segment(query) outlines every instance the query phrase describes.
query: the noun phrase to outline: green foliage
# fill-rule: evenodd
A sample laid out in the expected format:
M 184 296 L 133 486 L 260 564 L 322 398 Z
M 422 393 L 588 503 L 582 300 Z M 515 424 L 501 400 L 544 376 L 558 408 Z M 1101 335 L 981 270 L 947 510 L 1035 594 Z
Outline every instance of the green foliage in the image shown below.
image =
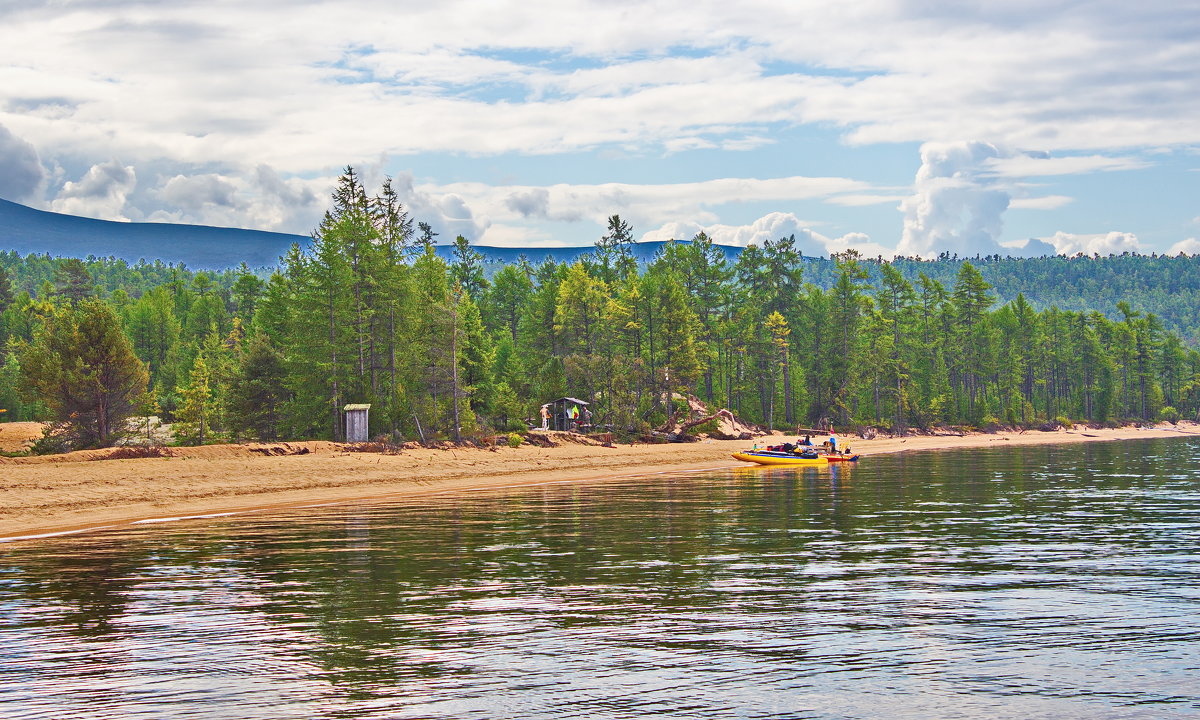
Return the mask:
M 567 395 L 590 401 L 595 424 L 620 432 L 643 433 L 667 420 L 679 396 L 694 395 L 751 421 L 781 427 L 816 424 L 888 426 L 899 432 L 948 424 L 1034 426 L 1056 417 L 1103 423 L 1200 412 L 1200 324 L 1200 259 L 1126 255 L 1107 258 L 872 260 L 850 251 L 829 258 L 803 258 L 791 236 L 746 248 L 732 265 L 706 235 L 666 244 L 658 257 L 639 268 L 632 255 L 633 229 L 614 215 L 594 254 L 570 265 L 549 259 L 535 267 L 524 261 L 499 268 L 492 277 L 466 237 L 457 237 L 450 263 L 433 252 L 433 228 L 409 217 L 388 180 L 373 198 L 348 167 L 310 244 L 292 248 L 274 272 L 194 273 L 181 267 L 91 258 L 76 261 L 0 253 L 0 344 L 0 401 L 18 407 L 10 397 L 28 370 L 27 353 L 74 311 L 101 302 L 119 317 L 165 416 L 177 415 L 192 442 L 224 430 L 251 437 L 341 437 L 345 403 L 372 403 L 370 432 L 430 440 L 521 429 L 542 402 Z M 40 413 L 38 405 L 24 402 L 10 417 Z
M 245 434 L 261 441 L 278 439 L 283 406 L 289 397 L 284 384 L 286 368 L 282 357 L 265 336 L 260 335 L 251 339 L 232 380 L 229 396 L 229 428 L 239 434 Z
M 15 297 L 10 277 L 3 265 L 0 265 L 0 313 L 3 313 L 13 303 Z
M 520 434 L 513 432 L 508 435 L 507 442 L 508 447 L 514 448 L 520 447 L 524 440 L 524 439 Z
M 76 304 L 84 299 L 95 295 L 92 278 L 80 259 L 70 258 L 61 262 L 56 269 L 55 274 L 56 293 L 60 295 L 72 304 Z
M 38 419 L 36 415 L 36 404 L 24 402 L 20 390 L 22 382 L 20 365 L 16 353 L 9 353 L 0 367 L 0 408 L 7 412 L 0 414 L 0 422 L 28 421 Z
M 174 426 L 176 438 L 184 444 L 204 445 L 212 418 L 216 411 L 212 375 L 203 354 L 196 357 L 189 375 L 187 385 L 180 390 L 181 403 L 177 413 L 179 420 Z
M 74 307 L 62 307 L 47 316 L 44 324 L 36 333 L 32 342 L 21 347 L 18 353 L 23 396 L 30 402 L 44 403 L 56 425 L 53 433 L 69 447 L 76 448 L 110 445 L 128 433 L 126 421 L 137 409 L 147 388 L 148 374 L 123 331 L 118 316 L 108 304 L 96 299 L 83 299 Z

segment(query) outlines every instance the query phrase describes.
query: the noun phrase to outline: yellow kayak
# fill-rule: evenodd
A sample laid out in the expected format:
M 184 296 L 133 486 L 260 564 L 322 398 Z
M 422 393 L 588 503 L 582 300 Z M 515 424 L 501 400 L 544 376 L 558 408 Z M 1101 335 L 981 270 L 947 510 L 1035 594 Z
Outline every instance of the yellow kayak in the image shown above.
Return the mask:
M 813 458 L 803 458 L 794 454 L 769 451 L 745 451 L 731 454 L 734 459 L 766 465 L 799 465 L 822 466 L 828 465 L 829 460 L 824 456 Z

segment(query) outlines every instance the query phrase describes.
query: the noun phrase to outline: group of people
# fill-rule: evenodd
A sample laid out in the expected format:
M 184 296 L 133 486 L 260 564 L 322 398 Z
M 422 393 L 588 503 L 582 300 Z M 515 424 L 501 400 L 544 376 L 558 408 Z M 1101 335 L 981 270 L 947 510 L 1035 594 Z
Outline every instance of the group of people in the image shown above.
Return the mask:
M 566 411 L 566 415 L 569 419 L 570 423 L 570 429 L 575 430 L 580 424 L 585 425 L 590 425 L 591 419 L 591 411 L 585 406 L 581 407 L 577 405 L 572 405 L 570 410 Z M 540 416 L 542 421 L 541 430 L 549 430 L 549 423 L 552 416 L 549 404 L 543 404 L 540 409 Z

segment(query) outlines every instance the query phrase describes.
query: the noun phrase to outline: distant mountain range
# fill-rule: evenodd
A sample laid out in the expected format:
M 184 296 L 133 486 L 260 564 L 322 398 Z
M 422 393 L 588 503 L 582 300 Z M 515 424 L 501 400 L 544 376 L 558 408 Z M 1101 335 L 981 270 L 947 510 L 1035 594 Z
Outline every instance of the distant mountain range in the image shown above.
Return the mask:
M 0 199 L 0 250 L 14 250 L 22 254 L 47 254 L 57 257 L 116 257 L 130 262 L 159 260 L 172 264 L 182 263 L 193 269 L 220 269 L 237 266 L 243 262 L 253 268 L 273 266 L 294 242 L 308 242 L 308 237 L 281 233 L 182 224 L 113 222 L 43 211 Z
M 217 270 L 235 267 L 243 263 L 253 269 L 274 267 L 293 243 L 307 244 L 311 239 L 307 236 L 262 231 L 183 224 L 113 222 L 38 210 L 0 199 L 0 251 L 14 250 L 21 254 L 47 254 L 54 257 L 116 257 L 132 263 L 142 260 L 184 265 L 193 270 Z M 591 245 L 579 247 L 523 248 L 472 246 L 490 263 L 514 263 L 522 256 L 535 265 L 552 256 L 557 261 L 571 261 L 595 249 Z M 634 254 L 643 262 L 652 259 L 664 242 L 647 242 L 634 245 Z M 451 245 L 438 245 L 437 252 L 448 260 L 452 255 Z M 735 258 L 740 251 L 738 247 L 722 247 L 728 257 Z

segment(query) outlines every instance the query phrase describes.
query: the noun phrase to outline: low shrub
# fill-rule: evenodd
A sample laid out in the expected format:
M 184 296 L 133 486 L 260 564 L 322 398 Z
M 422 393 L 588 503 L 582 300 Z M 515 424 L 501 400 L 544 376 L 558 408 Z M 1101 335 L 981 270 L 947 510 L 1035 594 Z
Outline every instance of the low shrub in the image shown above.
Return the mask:
M 989 433 L 994 433 L 1003 431 L 1005 428 L 1000 419 L 993 415 L 988 415 L 982 418 L 979 428 L 982 432 Z

